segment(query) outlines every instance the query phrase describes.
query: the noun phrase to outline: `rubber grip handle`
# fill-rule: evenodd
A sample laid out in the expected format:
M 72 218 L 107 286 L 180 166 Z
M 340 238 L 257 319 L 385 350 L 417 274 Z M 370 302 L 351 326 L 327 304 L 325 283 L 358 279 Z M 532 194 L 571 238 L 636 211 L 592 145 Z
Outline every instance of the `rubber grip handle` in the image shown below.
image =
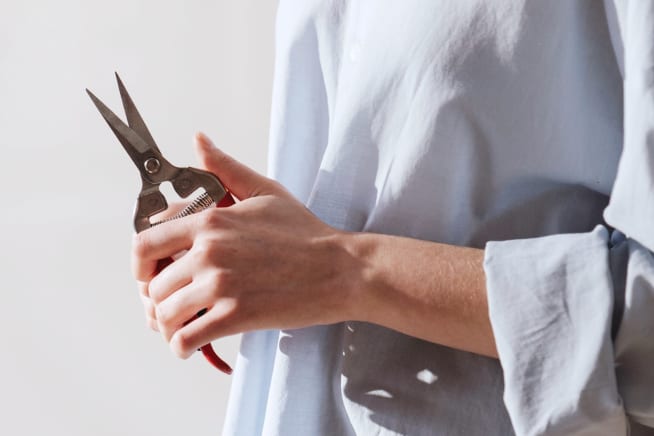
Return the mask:
M 232 368 L 221 358 L 217 354 L 214 350 L 210 342 L 199 349 L 209 363 L 217 369 L 227 374 L 232 374 Z M 216 205 L 216 207 L 227 207 L 236 203 L 230 193 L 227 193 Z M 167 266 L 173 262 L 172 258 L 158 260 L 157 267 L 157 274 Z M 206 313 L 206 309 L 203 309 L 191 319 L 187 321 L 184 325 L 188 324 Z

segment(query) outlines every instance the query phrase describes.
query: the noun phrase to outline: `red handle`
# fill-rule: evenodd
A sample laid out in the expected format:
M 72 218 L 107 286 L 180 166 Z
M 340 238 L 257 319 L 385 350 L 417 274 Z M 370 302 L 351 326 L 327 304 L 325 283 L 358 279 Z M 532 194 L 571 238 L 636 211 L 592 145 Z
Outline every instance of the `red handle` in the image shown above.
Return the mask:
M 232 374 L 232 368 L 223 360 L 217 355 L 210 342 L 199 349 L 209 363 L 217 369 L 227 374 Z M 230 193 L 227 193 L 215 207 L 227 207 L 236 203 Z M 164 268 L 173 262 L 173 258 L 167 258 L 159 261 L 157 265 L 157 274 Z M 207 310 L 206 308 L 201 310 L 191 319 L 184 324 L 185 325 L 205 314 Z

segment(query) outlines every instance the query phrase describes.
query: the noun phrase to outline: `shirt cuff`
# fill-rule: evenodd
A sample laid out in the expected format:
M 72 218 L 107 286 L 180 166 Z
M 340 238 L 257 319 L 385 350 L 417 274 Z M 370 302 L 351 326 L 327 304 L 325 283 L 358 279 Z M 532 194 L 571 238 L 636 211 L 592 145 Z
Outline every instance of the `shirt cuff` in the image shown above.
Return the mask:
M 613 300 L 613 287 L 608 258 L 608 231 L 599 225 L 592 232 L 579 234 L 564 234 L 531 239 L 490 242 L 486 245 L 484 267 L 486 275 L 490 318 L 505 379 L 504 400 L 517 435 L 625 435 L 627 426 L 625 415 L 617 390 L 611 334 Z

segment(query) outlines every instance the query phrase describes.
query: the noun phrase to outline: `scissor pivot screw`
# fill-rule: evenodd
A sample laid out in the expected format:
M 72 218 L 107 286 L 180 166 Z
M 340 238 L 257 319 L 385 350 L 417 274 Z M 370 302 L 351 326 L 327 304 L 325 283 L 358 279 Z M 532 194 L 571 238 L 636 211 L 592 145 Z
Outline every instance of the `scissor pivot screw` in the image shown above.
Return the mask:
M 161 165 L 158 159 L 154 158 L 148 158 L 144 163 L 145 170 L 150 174 L 154 174 L 158 172 L 161 167 Z

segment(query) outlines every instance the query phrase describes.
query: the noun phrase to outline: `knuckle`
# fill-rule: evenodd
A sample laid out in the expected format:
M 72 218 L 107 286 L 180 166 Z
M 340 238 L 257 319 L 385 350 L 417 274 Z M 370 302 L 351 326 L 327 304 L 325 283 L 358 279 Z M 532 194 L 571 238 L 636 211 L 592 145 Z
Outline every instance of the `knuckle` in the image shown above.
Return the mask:
M 221 210 L 215 207 L 206 210 L 199 214 L 198 213 L 199 226 L 204 229 L 213 229 L 220 226 L 222 222 L 222 217 Z
M 272 179 L 266 178 L 266 183 L 268 183 L 271 190 L 276 193 L 286 193 L 286 189 L 279 181 Z
M 148 238 L 146 232 L 143 232 L 134 234 L 132 244 L 132 254 L 134 258 L 144 258 L 147 253 L 149 244 L 148 243 Z
M 217 246 L 216 246 L 208 241 L 199 241 L 192 247 L 193 254 L 196 264 L 204 266 L 208 266 L 212 264 L 212 261 L 216 255 Z
M 220 308 L 221 315 L 218 319 L 220 322 L 230 324 L 238 324 L 248 309 L 243 305 L 243 302 L 237 298 L 226 298 L 221 301 Z
M 167 308 L 166 305 L 161 304 L 154 306 L 154 318 L 163 326 L 169 327 L 170 322 L 172 317 L 171 313 L 172 311 Z
M 140 296 L 145 303 L 146 298 L 149 302 L 149 291 L 148 286 L 149 286 L 147 282 L 138 281 L 137 284 Z
M 155 280 L 153 279 L 154 280 L 150 281 L 146 288 L 147 288 L 147 293 L 154 304 L 157 304 L 161 302 L 160 293 L 160 289 Z
M 211 319 L 209 319 L 207 329 L 213 333 L 215 337 L 222 337 L 238 331 L 241 324 L 242 319 L 241 315 L 236 308 L 230 303 L 224 303 L 214 308 Z
M 211 291 L 212 296 L 216 298 L 229 293 L 233 281 L 229 273 L 221 269 L 217 269 L 208 274 L 207 285 Z
M 157 320 L 157 330 L 161 335 L 166 342 L 170 343 L 171 339 L 173 336 L 175 332 L 176 331 L 169 326 L 159 320 Z
M 211 250 L 210 245 L 202 241 L 196 241 L 193 245 L 192 249 L 192 253 L 196 260 L 202 260 L 210 256 L 210 252 Z
M 184 359 L 188 358 L 193 351 L 193 348 L 191 344 L 191 338 L 184 332 L 180 331 L 175 334 L 170 342 L 171 349 L 176 356 L 180 358 Z
M 147 324 L 150 329 L 156 332 L 159 332 L 158 324 L 156 320 L 152 318 L 147 318 Z
M 154 318 L 152 319 L 156 318 L 155 310 L 154 305 L 151 300 L 152 299 L 142 296 L 141 297 L 142 302 L 147 317 Z

